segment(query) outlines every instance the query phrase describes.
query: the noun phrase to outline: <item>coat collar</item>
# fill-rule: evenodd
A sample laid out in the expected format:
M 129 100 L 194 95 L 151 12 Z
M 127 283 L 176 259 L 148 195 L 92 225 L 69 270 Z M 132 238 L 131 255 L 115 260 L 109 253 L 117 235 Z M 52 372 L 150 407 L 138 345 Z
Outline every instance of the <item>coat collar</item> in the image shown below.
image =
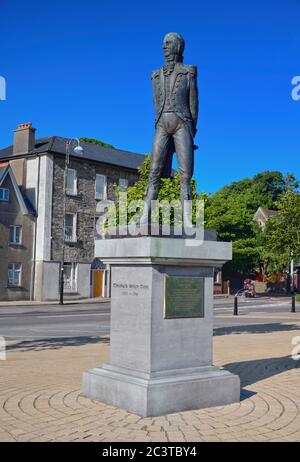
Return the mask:
M 170 92 L 172 93 L 177 76 L 181 73 L 188 73 L 187 69 L 185 67 L 182 63 L 176 63 L 173 71 L 170 77 L 171 78 L 170 87 Z M 160 70 L 160 76 L 162 88 L 163 94 L 165 90 L 165 77 L 163 69 L 164 69 L 163 66 Z

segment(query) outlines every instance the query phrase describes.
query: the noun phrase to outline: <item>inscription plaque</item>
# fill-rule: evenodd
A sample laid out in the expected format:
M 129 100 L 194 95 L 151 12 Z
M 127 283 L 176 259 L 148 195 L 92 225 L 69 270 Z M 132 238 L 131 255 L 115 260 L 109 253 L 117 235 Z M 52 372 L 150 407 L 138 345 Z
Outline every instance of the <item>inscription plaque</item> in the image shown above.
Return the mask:
M 164 319 L 181 318 L 204 317 L 204 277 L 190 277 L 166 276 L 165 281 Z

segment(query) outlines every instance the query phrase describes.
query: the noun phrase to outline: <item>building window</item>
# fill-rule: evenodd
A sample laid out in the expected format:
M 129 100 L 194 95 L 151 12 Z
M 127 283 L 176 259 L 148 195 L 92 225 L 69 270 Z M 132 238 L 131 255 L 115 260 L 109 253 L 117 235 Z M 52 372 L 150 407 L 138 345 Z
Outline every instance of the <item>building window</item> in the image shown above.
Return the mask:
M 8 266 L 8 285 L 14 287 L 20 287 L 21 283 L 21 264 L 17 263 L 10 263 Z
M 128 185 L 128 180 L 125 178 L 119 178 L 119 187 L 120 191 L 124 192 L 127 191 Z
M 69 195 L 77 195 L 77 171 L 74 169 L 68 168 L 67 171 L 67 176 L 66 193 Z
M 13 225 L 15 226 L 10 226 L 10 243 L 13 244 L 20 245 L 22 241 L 22 226 L 17 226 Z
M 9 189 L 4 188 L 0 188 L 0 201 L 4 202 L 8 202 L 9 200 Z
M 98 174 L 96 175 L 95 194 L 95 198 L 99 200 L 102 200 L 107 198 L 107 177 L 104 175 Z
M 77 290 L 77 284 L 78 264 L 76 263 L 64 263 L 64 291 L 67 292 L 76 292 Z
M 70 242 L 76 242 L 77 240 L 77 234 L 76 230 L 77 226 L 77 214 L 73 213 L 66 213 L 65 216 L 65 229 L 64 231 L 65 241 Z

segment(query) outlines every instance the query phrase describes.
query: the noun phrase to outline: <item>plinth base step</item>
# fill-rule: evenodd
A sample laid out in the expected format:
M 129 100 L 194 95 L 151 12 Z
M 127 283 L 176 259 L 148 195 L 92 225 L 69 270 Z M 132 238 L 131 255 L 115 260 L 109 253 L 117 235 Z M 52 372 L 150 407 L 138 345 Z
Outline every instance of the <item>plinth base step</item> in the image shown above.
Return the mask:
M 225 370 L 212 366 L 172 371 L 167 371 L 146 375 L 107 364 L 100 368 L 95 368 L 83 374 L 83 383 L 82 394 L 92 399 L 101 401 L 107 404 L 119 407 L 144 417 L 157 416 L 187 410 L 230 404 L 240 401 L 240 381 L 239 377 Z

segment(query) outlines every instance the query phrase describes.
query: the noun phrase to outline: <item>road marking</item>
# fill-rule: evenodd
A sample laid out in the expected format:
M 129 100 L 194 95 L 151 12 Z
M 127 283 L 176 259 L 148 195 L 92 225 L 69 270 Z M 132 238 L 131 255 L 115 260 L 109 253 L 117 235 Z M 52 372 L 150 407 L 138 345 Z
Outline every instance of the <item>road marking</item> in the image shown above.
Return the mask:
M 248 306 L 239 305 L 239 309 L 243 310 L 243 309 L 248 311 L 246 312 L 253 311 L 262 310 L 262 309 L 267 311 L 262 311 L 270 314 L 271 312 L 272 314 L 271 308 L 274 308 L 287 307 L 287 309 L 289 309 L 289 305 L 271 305 L 273 306 L 267 305 L 269 306 L 262 305 L 258 305 L 250 307 Z M 213 312 L 215 313 L 218 312 L 222 312 L 233 311 L 233 305 L 232 307 L 214 308 Z M 270 308 L 270 311 L 267 310 Z
M 108 313 L 99 313 L 81 314 L 69 314 L 51 315 L 41 316 L 37 316 L 37 318 L 50 318 L 67 317 L 77 317 L 96 316 L 108 316 L 110 315 L 109 311 Z
M 108 313 L 100 313 L 80 314 L 70 314 L 50 315 L 41 315 L 37 316 L 33 315 L 29 316 L 31 318 L 35 318 L 39 319 L 44 318 L 49 318 L 68 317 L 77 317 L 96 316 L 110 316 L 110 312 L 106 312 Z M 0 316 L 0 320 L 7 320 L 20 319 L 20 315 L 16 315 L 18 316 L 8 316 L 6 317 Z
M 47 339 L 65 339 L 70 338 L 70 339 L 74 338 L 74 334 L 70 335 L 70 334 L 66 335 L 61 335 L 59 336 L 55 335 L 51 335 L 51 337 L 38 336 L 28 335 L 21 336 L 5 335 L 5 338 L 11 340 L 20 340 L 24 341 L 29 340 L 42 340 L 47 341 Z M 102 330 L 98 331 L 94 334 L 88 333 L 76 336 L 79 338 L 91 337 L 95 338 L 99 337 L 98 333 L 106 335 L 108 338 L 110 333 L 106 330 Z
M 245 319 L 265 319 L 270 320 L 274 319 L 289 320 L 293 320 L 299 322 L 299 318 L 290 316 L 289 317 L 284 315 L 280 316 L 273 315 L 271 316 L 265 316 L 269 314 L 267 313 L 261 313 L 263 314 L 259 316 L 249 315 L 245 315 L 241 314 L 241 316 L 236 316 L 232 315 L 232 317 L 234 316 L 234 319 L 240 320 Z M 229 319 L 231 318 L 228 316 L 217 315 L 216 318 Z

